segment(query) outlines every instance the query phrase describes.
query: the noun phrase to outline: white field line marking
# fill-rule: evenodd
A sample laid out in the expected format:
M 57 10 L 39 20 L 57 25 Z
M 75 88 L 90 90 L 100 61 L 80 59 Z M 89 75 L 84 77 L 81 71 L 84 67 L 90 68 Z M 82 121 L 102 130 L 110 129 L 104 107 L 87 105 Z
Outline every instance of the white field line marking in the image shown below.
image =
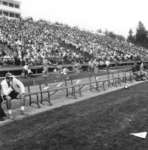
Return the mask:
M 141 132 L 137 133 L 133 133 L 129 134 L 140 138 L 141 138 L 145 139 L 147 136 L 147 132 Z

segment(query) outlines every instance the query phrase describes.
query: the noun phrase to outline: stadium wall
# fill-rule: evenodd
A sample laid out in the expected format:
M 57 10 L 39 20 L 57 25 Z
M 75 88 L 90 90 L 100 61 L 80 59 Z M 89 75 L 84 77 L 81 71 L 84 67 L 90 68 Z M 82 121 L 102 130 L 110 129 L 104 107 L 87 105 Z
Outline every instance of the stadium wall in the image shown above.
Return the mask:
M 21 67 L 14 67 L 8 68 L 10 67 L 5 68 L 1 68 L 0 73 L 0 77 L 2 77 L 6 74 L 4 73 L 10 72 L 15 75 L 21 75 L 23 69 L 22 65 Z M 132 66 L 133 64 L 134 66 L 134 62 L 130 61 L 128 62 L 112 63 L 110 64 L 110 68 L 118 69 L 119 68 L 123 67 L 127 67 L 127 68 Z M 31 69 L 34 74 L 41 74 L 43 70 L 43 65 L 39 65 L 41 66 L 32 66 Z M 88 69 L 88 64 L 84 64 L 82 65 L 81 66 L 81 70 L 83 71 L 87 71 Z M 53 70 L 58 66 L 53 65 L 52 66 L 48 66 L 48 70 L 49 72 L 53 72 Z M 63 67 L 65 67 L 69 69 L 71 71 L 73 71 L 74 66 L 72 65 L 63 65 Z M 97 66 L 100 68 L 98 69 L 106 69 L 106 65 Z M 145 69 L 146 67 L 148 70 L 148 61 L 146 62 L 144 62 Z

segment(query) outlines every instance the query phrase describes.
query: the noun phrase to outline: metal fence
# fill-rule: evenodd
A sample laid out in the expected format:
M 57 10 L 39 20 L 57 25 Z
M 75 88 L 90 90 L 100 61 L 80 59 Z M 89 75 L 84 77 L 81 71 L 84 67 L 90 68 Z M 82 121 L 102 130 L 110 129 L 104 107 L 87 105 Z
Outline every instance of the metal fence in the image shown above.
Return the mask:
M 61 81 L 56 83 L 48 84 L 48 78 L 39 84 L 33 83 L 29 85 L 26 86 L 26 91 L 25 97 L 23 101 L 25 106 L 32 106 L 32 104 L 37 104 L 35 105 L 39 108 L 41 107 L 39 106 L 45 102 L 48 102 L 49 105 L 52 105 L 52 101 L 54 101 L 54 96 L 58 96 L 61 97 L 65 96 L 67 98 L 72 98 L 77 99 L 78 97 L 82 97 L 83 93 L 84 93 L 88 90 L 91 92 L 95 91 L 98 92 L 105 91 L 109 89 L 110 88 L 115 88 L 120 87 L 124 84 L 131 82 L 134 80 L 132 72 L 128 70 L 125 70 L 123 71 L 109 72 L 109 73 L 103 76 L 98 76 L 97 74 L 91 73 L 90 73 L 88 77 L 83 79 L 74 79 L 69 76 L 63 76 Z M 32 82 L 36 82 L 34 81 L 32 80 Z M 19 101 L 19 100 L 20 99 L 16 100 Z

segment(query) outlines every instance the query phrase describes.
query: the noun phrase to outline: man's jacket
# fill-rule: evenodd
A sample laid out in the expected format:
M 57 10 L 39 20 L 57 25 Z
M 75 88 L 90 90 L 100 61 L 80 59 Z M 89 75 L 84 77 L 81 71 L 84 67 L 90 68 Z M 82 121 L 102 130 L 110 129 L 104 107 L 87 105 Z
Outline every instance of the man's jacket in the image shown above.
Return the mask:
M 14 77 L 13 78 L 11 82 L 10 80 L 10 86 L 7 82 L 5 78 L 1 83 L 1 95 L 6 95 L 6 96 L 10 94 L 13 90 L 19 93 L 20 94 L 26 93 L 25 92 L 25 88 L 22 82 L 17 79 Z

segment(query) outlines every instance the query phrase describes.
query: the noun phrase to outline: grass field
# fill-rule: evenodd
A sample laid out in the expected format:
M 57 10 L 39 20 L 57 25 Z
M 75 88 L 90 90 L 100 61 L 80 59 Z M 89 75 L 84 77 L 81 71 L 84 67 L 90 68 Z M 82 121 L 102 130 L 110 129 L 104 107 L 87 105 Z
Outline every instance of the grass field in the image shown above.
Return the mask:
M 130 135 L 131 132 L 137 132 L 148 131 L 148 83 L 142 83 L 144 84 L 137 85 L 128 89 L 124 89 L 104 95 L 100 96 L 81 102 L 72 105 L 66 106 L 47 112 L 41 114 L 33 117 L 27 118 L 21 121 L 16 121 L 0 128 L 0 150 L 148 150 L 148 139 L 141 139 Z

